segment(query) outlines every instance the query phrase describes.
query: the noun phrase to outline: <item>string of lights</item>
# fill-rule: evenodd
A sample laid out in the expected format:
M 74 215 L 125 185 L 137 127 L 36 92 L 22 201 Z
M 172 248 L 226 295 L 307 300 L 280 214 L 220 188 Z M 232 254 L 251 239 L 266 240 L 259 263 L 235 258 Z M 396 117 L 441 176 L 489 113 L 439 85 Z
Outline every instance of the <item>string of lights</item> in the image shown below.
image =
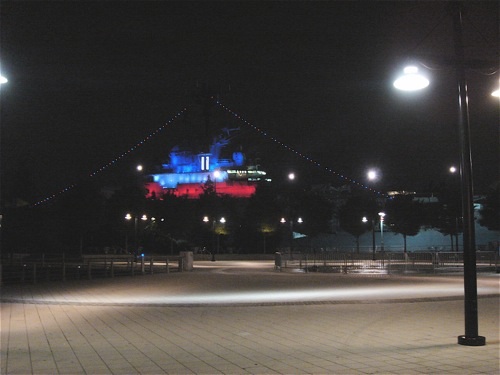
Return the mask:
M 99 168 L 89 173 L 87 177 L 92 178 L 113 166 L 122 159 L 136 150 L 142 146 L 164 130 L 164 129 L 170 125 L 188 110 L 184 108 L 171 118 L 167 122 L 150 133 L 145 137 L 141 140 L 113 159 Z M 40 200 L 32 204 L 32 206 L 37 206 L 46 203 L 59 196 L 73 189 L 79 184 L 75 183 L 69 185 L 55 193 Z
M 223 104 L 218 100 L 216 100 L 215 103 L 224 110 L 243 123 L 248 126 L 261 135 L 269 139 L 283 148 L 293 153 L 306 161 L 311 163 L 317 167 L 326 171 L 336 176 L 349 183 L 353 184 L 362 188 L 370 191 L 378 195 L 383 195 L 385 194 L 372 188 L 368 186 L 337 172 L 328 166 L 324 166 L 319 162 L 302 153 L 294 148 L 282 142 L 278 139 L 269 134 L 264 130 L 260 128 L 248 121 L 236 112 L 232 110 Z
M 270 135 L 264 130 L 248 121 L 240 115 L 223 104 L 218 99 L 214 102 L 221 108 L 262 136 L 267 138 L 280 146 L 319 168 L 324 170 L 338 177 L 347 182 L 355 185 L 379 195 L 383 195 L 383 193 L 344 175 L 337 172 L 328 166 L 324 166 L 319 162 L 302 153 L 294 148 L 282 142 L 274 136 Z M 92 178 L 103 172 L 142 146 L 164 130 L 187 111 L 185 107 L 164 124 L 153 131 L 141 140 L 129 148 L 125 151 L 97 169 L 89 173 L 87 177 Z M 67 186 L 53 194 L 37 201 L 31 205 L 36 206 L 46 203 L 78 186 L 77 182 Z

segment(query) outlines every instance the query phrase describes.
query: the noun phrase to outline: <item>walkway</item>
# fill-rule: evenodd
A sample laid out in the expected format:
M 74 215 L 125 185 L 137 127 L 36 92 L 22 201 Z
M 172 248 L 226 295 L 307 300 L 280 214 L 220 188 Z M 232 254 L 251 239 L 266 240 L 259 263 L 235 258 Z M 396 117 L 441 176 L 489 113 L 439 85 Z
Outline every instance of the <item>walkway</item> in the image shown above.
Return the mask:
M 296 274 L 275 272 L 270 262 L 196 262 L 194 272 L 164 274 L 2 287 L 1 324 L 1 374 L 337 374 L 499 374 L 499 332 L 500 278 L 498 274 L 480 275 L 478 281 L 480 334 L 486 336 L 487 346 L 470 347 L 457 345 L 457 336 L 464 333 L 462 277 L 458 276 L 409 276 L 317 274 Z

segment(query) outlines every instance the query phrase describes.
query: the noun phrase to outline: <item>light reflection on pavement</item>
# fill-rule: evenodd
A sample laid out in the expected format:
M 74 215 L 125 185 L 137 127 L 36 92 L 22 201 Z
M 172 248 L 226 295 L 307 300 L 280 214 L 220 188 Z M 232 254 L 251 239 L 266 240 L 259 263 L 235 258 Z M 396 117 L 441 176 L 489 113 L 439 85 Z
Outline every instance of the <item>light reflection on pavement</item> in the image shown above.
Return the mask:
M 88 280 L 71 281 L 64 283 L 42 283 L 35 285 L 3 286 L 1 298 L 5 302 L 86 304 L 112 305 L 117 304 L 173 306 L 199 305 L 249 305 L 319 303 L 372 303 L 394 301 L 417 301 L 439 299 L 463 299 L 463 275 L 457 275 L 355 275 L 347 274 L 297 273 L 281 272 L 274 270 L 274 263 L 267 261 L 197 261 L 193 272 L 131 276 Z M 500 275 L 495 274 L 478 275 L 478 293 L 480 297 L 500 295 Z

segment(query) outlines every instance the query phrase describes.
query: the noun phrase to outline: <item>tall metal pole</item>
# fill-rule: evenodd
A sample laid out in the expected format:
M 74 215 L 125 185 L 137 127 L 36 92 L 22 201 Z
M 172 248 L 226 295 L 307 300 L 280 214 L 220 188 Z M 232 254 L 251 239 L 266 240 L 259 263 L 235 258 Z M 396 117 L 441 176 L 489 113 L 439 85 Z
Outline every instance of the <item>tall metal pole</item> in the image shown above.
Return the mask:
M 134 219 L 134 255 L 138 255 L 138 236 L 137 234 L 138 220 L 137 216 L 135 216 Z
M 470 130 L 467 87 L 465 72 L 465 62 L 463 42 L 462 11 L 462 2 L 452 2 L 454 33 L 454 41 L 456 60 L 456 70 L 458 90 L 458 126 L 461 158 L 460 156 L 461 194 L 463 221 L 463 246 L 464 268 L 464 301 L 465 323 L 465 334 L 458 336 L 458 343 L 462 345 L 475 346 L 485 346 L 485 337 L 478 335 L 477 285 L 475 235 L 473 203 L 473 191 L 472 164 L 470 140 Z
M 375 253 L 376 248 L 375 239 L 375 224 L 374 219 L 371 220 L 372 228 L 372 256 L 373 260 L 376 260 Z
M 381 212 L 379 214 L 380 219 L 380 223 L 381 241 L 381 250 L 383 254 L 384 252 L 384 244 L 383 231 L 384 221 L 385 213 Z

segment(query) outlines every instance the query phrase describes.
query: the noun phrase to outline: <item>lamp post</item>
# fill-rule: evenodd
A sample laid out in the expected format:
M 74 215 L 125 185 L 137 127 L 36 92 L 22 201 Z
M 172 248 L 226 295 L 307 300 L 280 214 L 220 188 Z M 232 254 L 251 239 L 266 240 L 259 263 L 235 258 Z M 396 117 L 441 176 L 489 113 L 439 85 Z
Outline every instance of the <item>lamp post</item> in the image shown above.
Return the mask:
M 467 85 L 465 71 L 466 64 L 463 44 L 462 7 L 462 2 L 452 2 L 454 34 L 454 42 L 456 81 L 458 96 L 458 126 L 460 149 L 461 200 L 462 204 L 463 228 L 464 285 L 464 300 L 465 334 L 458 336 L 458 344 L 472 346 L 482 346 L 486 343 L 485 337 L 478 335 L 477 287 L 476 260 L 475 233 L 473 203 L 473 191 L 472 168 L 469 115 Z M 396 88 L 401 89 L 401 80 L 397 79 L 394 84 Z M 428 84 L 424 86 L 412 88 L 417 89 L 425 88 Z
M 284 217 L 283 216 L 280 220 L 280 223 L 283 224 L 289 223 L 290 237 L 290 245 L 289 249 L 290 253 L 290 259 L 293 259 L 293 251 L 292 253 L 293 242 L 294 236 L 293 238 L 294 228 L 294 220 L 292 219 L 288 220 Z M 296 221 L 299 224 L 303 223 L 303 219 L 300 217 L 298 217 Z
M 217 221 L 215 217 L 211 220 L 208 216 L 204 216 L 202 220 L 204 223 L 208 223 L 211 221 L 212 223 L 213 240 L 212 243 L 213 243 L 212 248 L 211 255 L 212 253 L 212 261 L 215 261 L 215 248 L 217 252 L 219 255 L 220 245 L 220 233 L 216 233 L 216 223 Z M 222 217 L 218 220 L 220 224 L 224 225 L 226 222 L 226 218 Z
M 3 202 L 0 201 L 0 243 L 2 239 L 1 237 L 2 235 L 2 230 L 3 210 Z M 2 259 L 3 255 L 1 251 L 1 247 L 2 248 L 0 245 L 0 286 L 2 283 Z M 8 79 L 0 74 L 0 86 L 8 82 Z M 1 193 L 0 196 L 1 198 Z
M 372 238 L 372 260 L 375 260 L 375 251 L 376 247 L 375 242 L 375 223 L 374 219 L 371 219 Z M 366 223 L 369 221 L 367 217 L 365 215 L 362 219 L 363 224 L 364 223 Z
M 214 180 L 214 193 L 217 194 L 217 179 L 219 179 L 221 175 L 220 169 L 219 171 L 218 169 L 213 172 Z
M 383 212 L 379 212 L 378 214 L 380 218 L 380 223 L 381 241 L 381 251 L 384 252 L 384 239 L 383 235 L 384 219 L 386 214 Z
M 137 215 L 133 215 L 129 213 L 125 214 L 125 219 L 129 221 L 133 219 L 134 221 L 134 254 L 136 254 L 137 256 L 138 248 L 138 221 L 139 217 Z M 141 220 L 146 221 L 148 220 L 147 215 L 143 214 L 140 218 Z M 128 242 L 127 240 L 126 246 L 126 250 L 128 253 Z

